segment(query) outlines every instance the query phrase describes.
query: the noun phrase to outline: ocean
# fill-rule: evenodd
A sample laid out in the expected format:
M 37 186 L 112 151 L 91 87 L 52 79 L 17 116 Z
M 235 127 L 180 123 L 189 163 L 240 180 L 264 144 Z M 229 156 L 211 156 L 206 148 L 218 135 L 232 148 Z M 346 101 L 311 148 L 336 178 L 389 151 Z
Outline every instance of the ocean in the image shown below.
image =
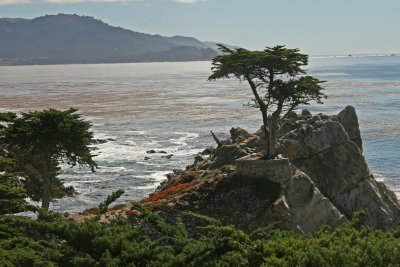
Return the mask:
M 100 168 L 92 174 L 89 169 L 64 166 L 60 177 L 67 185 L 72 185 L 80 194 L 60 199 L 51 203 L 51 209 L 62 212 L 75 212 L 96 206 L 115 190 L 122 189 L 126 191 L 118 202 L 141 199 L 153 191 L 168 173 L 176 169 L 182 169 L 193 162 L 193 156 L 207 147 L 215 146 L 210 129 L 220 138 L 228 138 L 230 128 L 239 126 L 250 131 L 258 130 L 262 122 L 259 111 L 246 105 L 252 96 L 248 86 L 235 80 L 207 81 L 211 66 L 211 62 L 184 62 L 180 63 L 152 63 L 34 66 L 0 66 L 0 111 L 27 111 L 48 108 L 65 109 L 71 107 L 78 108 L 83 117 L 92 122 L 95 138 L 112 140 L 94 147 L 95 159 Z M 326 81 L 325 93 L 329 96 L 323 105 L 311 104 L 308 108 L 314 114 L 321 113 L 336 114 L 349 104 L 356 108 L 359 117 L 365 157 L 374 176 L 388 185 L 400 198 L 400 56 L 364 56 L 360 57 L 311 57 L 307 73 Z M 164 151 L 173 155 L 169 160 L 161 154 L 146 154 L 148 150 Z

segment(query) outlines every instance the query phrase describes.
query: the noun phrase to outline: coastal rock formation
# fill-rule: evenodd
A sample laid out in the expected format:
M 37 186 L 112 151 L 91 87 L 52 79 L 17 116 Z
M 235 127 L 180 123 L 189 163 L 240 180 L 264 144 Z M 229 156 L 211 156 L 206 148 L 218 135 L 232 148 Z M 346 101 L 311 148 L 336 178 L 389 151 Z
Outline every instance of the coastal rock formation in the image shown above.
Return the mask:
M 314 231 L 324 225 L 328 225 L 334 228 L 350 220 L 354 212 L 365 211 L 364 223 L 374 228 L 387 229 L 400 225 L 400 205 L 395 195 L 382 183 L 376 181 L 370 171 L 362 154 L 362 142 L 356 113 L 353 107 L 349 106 L 335 116 L 328 116 L 323 114 L 313 115 L 306 109 L 299 114 L 293 112 L 281 123 L 277 135 L 277 151 L 282 159 L 271 165 L 273 167 L 257 166 L 264 161 L 256 161 L 256 165 L 246 165 L 243 160 L 249 160 L 261 154 L 265 144 L 262 137 L 262 132 L 250 133 L 240 128 L 232 128 L 231 133 L 231 140 L 222 140 L 223 146 L 212 150 L 208 149 L 195 157 L 195 163 L 184 171 L 176 171 L 160 187 L 158 191 L 141 202 L 149 208 L 159 210 L 168 216 L 183 211 L 191 211 L 217 218 L 224 223 L 233 224 L 245 230 L 251 230 L 261 226 L 272 225 L 284 229 L 305 233 Z M 264 168 L 265 175 L 259 172 Z
M 323 195 L 308 176 L 300 170 L 295 170 L 291 179 L 282 184 L 282 192 L 280 198 L 270 207 L 264 212 L 263 217 L 265 221 L 262 223 L 271 224 L 278 224 L 280 228 L 293 230 L 302 233 L 306 233 L 316 231 L 323 225 L 328 225 L 334 228 L 344 223 L 348 222 L 347 218 L 332 204 L 330 200 Z
M 318 115 L 309 118 L 300 124 L 298 128 L 282 135 L 277 151 L 285 157 L 289 158 L 292 163 L 304 172 L 307 173 L 322 193 L 349 219 L 355 211 L 363 210 L 366 214 L 365 223 L 373 227 L 385 229 L 399 225 L 400 211 L 400 205 L 395 195 L 382 183 L 377 182 L 369 170 L 362 153 L 362 145 L 357 116 L 353 107 L 348 106 L 336 116 L 322 118 Z

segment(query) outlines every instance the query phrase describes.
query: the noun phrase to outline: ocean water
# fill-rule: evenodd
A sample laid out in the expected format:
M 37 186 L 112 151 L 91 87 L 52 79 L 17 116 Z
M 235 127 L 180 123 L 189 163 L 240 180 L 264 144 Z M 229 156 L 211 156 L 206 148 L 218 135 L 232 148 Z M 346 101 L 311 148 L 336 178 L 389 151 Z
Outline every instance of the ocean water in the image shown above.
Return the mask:
M 97 205 L 116 189 L 124 189 L 125 193 L 119 201 L 137 200 L 146 196 L 174 169 L 181 169 L 193 162 L 193 156 L 207 147 L 215 145 L 210 133 L 210 129 L 220 138 L 227 138 L 231 127 L 239 126 L 250 131 L 258 130 L 261 123 L 259 111 L 246 105 L 252 96 L 247 86 L 234 80 L 208 82 L 211 62 L 187 62 L 180 63 L 101 64 L 93 65 L 20 66 L 0 67 L 0 111 L 28 111 L 51 107 L 61 109 L 72 107 L 78 108 L 85 118 L 91 121 L 96 138 L 114 140 L 93 147 L 99 169 L 93 174 L 89 169 L 64 167 L 61 176 L 66 185 L 72 185 L 80 193 L 73 197 L 67 197 L 53 202 L 51 208 L 58 211 L 80 211 Z M 364 154 L 371 170 L 377 179 L 383 181 L 400 196 L 400 57 L 321 57 L 310 59 L 309 74 L 327 81 L 325 93 L 329 96 L 324 105 L 311 104 L 308 108 L 314 113 L 336 114 L 347 105 L 354 105 L 358 113 L 364 145 Z M 151 149 L 165 151 L 173 155 L 169 160 L 161 154 L 146 154 Z

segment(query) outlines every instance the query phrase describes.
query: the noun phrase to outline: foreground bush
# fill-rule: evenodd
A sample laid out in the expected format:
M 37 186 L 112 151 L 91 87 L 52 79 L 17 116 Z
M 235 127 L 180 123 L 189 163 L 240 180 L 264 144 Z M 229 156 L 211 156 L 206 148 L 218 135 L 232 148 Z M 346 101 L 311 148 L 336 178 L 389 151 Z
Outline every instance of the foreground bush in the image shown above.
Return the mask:
M 41 221 L 35 221 L 28 218 L 13 216 L 0 216 L 0 266 L 400 266 L 400 228 L 389 232 L 377 231 L 367 227 L 352 224 L 341 227 L 333 231 L 325 227 L 315 234 L 303 235 L 269 228 L 261 229 L 249 234 L 240 231 L 231 226 L 223 226 L 211 220 L 206 236 L 191 239 L 179 219 L 176 225 L 167 224 L 155 214 L 143 212 L 140 224 L 134 227 L 127 219 L 119 218 L 111 225 L 101 225 L 94 219 L 79 223 L 64 220 L 58 215 L 50 213 L 40 214 Z

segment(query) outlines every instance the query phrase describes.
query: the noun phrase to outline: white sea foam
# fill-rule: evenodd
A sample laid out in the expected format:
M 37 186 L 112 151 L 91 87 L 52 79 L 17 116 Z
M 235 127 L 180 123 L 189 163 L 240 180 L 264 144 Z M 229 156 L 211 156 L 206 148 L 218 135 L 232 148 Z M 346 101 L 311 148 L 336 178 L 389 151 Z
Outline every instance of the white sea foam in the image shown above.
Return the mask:
M 373 173 L 375 179 L 380 182 L 384 182 L 385 180 L 385 176 L 381 175 L 383 174 L 377 173 Z
M 132 130 L 126 131 L 128 133 L 133 133 L 135 135 L 145 135 L 147 131 Z

